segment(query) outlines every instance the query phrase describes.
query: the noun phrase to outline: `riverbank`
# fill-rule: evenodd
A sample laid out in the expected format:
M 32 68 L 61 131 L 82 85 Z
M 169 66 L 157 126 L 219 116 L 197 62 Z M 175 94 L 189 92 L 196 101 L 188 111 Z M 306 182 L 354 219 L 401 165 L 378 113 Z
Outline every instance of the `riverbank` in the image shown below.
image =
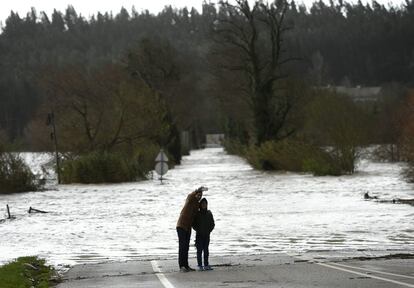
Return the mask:
M 14 261 L 6 264 L 0 267 L 0 287 L 3 288 L 47 288 L 56 285 L 60 279 L 52 266 L 46 265 L 45 260 L 34 257 L 20 257 Z
M 366 259 L 362 260 L 351 257 L 342 258 L 334 257 L 312 257 L 300 255 L 289 255 L 281 253 L 278 254 L 239 256 L 213 257 L 209 260 L 215 270 L 199 272 L 180 273 L 177 266 L 176 259 L 164 260 L 118 262 L 99 264 L 85 264 L 75 266 L 63 276 L 63 282 L 56 288 L 93 288 L 110 287 L 114 288 L 145 287 L 165 288 L 184 287 L 288 287 L 358 287 L 369 288 L 414 287 L 414 277 L 412 269 L 414 265 L 414 254 L 405 254 L 406 257 L 390 257 Z M 191 258 L 189 264 L 195 266 L 196 260 Z

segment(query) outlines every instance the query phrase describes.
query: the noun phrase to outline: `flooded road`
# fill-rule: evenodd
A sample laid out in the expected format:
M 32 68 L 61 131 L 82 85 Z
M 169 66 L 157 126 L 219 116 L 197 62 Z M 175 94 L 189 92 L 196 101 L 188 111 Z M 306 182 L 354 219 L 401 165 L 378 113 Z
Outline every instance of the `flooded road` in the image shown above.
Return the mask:
M 184 158 L 182 165 L 168 172 L 166 181 L 161 185 L 158 180 L 112 185 L 60 185 L 57 190 L 0 196 L 0 210 L 8 204 L 17 219 L 0 224 L 0 263 L 19 256 L 39 255 L 55 265 L 110 261 L 175 257 L 177 250 L 176 221 L 187 194 L 202 184 L 210 188 L 205 194 L 216 221 L 216 227 L 211 236 L 210 255 L 216 255 L 320 251 L 385 251 L 394 250 L 414 253 L 414 207 L 407 205 L 397 205 L 363 200 L 364 191 L 387 199 L 398 198 L 414 198 L 414 187 L 401 178 L 401 164 L 374 163 L 365 160 L 361 162 L 356 175 L 337 177 L 315 177 L 308 174 L 263 172 L 253 170 L 239 157 L 228 155 L 220 148 L 192 151 L 190 156 Z M 47 214 L 27 214 L 28 206 L 52 212 Z

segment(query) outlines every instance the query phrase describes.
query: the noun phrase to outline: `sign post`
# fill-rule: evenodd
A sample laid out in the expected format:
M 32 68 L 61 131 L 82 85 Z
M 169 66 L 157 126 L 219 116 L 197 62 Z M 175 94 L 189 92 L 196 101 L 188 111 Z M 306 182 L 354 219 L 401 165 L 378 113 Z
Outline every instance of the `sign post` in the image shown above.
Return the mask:
M 169 167 L 168 166 L 168 158 L 163 149 L 161 149 L 155 160 L 156 163 L 155 168 L 156 173 L 160 175 L 160 180 L 162 185 L 163 178 L 163 174 L 164 176 L 168 171 Z

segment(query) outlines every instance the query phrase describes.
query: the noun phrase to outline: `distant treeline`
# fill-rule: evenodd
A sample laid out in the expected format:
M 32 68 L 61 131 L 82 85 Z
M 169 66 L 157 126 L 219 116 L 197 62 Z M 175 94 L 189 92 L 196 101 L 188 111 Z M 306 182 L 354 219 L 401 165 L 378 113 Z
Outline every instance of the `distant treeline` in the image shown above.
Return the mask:
M 218 65 L 211 65 L 216 50 L 217 40 L 214 36 L 218 23 L 230 10 L 225 5 L 204 4 L 201 11 L 185 8 L 176 10 L 168 6 L 156 16 L 146 12 L 128 11 L 122 8 L 118 14 L 97 14 L 88 19 L 81 17 L 71 5 L 63 12 L 55 10 L 51 16 L 33 9 L 26 15 L 11 14 L 5 22 L 0 39 L 0 130 L 5 138 L 12 141 L 23 139 L 30 148 L 36 146 L 28 136 L 27 127 L 41 106 L 48 98 L 45 94 L 45 79 L 62 77 L 79 69 L 88 75 L 110 63 L 126 67 L 131 66 L 131 55 L 139 53 L 152 61 L 158 61 L 159 69 L 151 72 L 152 80 L 145 81 L 160 91 L 170 110 L 169 115 L 179 130 L 189 130 L 196 134 L 221 131 L 222 120 L 215 73 Z M 340 1 L 331 3 L 315 2 L 310 9 L 291 2 L 286 11 L 286 27 L 284 50 L 297 60 L 289 64 L 289 73 L 307 80 L 317 86 L 345 84 L 375 86 L 390 82 L 398 82 L 408 86 L 414 85 L 414 1 L 408 1 L 399 7 L 386 7 L 375 2 L 365 5 L 360 2 L 353 4 Z M 150 55 L 160 50 L 162 55 Z

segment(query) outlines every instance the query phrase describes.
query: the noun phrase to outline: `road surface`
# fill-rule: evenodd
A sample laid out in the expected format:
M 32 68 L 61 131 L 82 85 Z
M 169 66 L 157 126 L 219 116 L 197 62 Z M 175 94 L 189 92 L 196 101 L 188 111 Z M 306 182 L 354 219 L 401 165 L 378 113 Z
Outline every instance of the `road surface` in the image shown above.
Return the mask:
M 400 287 L 414 287 L 414 257 L 395 257 L 364 260 L 356 259 L 327 259 L 323 257 L 316 257 L 312 259 L 284 254 L 214 257 L 210 261 L 213 265 L 214 271 L 179 273 L 176 259 L 144 261 L 134 261 L 119 263 L 87 264 L 75 266 L 65 274 L 63 282 L 56 287 L 61 288 L 99 288 L 103 287 L 122 288 L 143 287 L 166 288 L 215 287 L 282 287 L 286 288 L 295 287 L 365 287 L 381 288 Z M 195 259 L 191 258 L 189 263 L 195 265 Z

